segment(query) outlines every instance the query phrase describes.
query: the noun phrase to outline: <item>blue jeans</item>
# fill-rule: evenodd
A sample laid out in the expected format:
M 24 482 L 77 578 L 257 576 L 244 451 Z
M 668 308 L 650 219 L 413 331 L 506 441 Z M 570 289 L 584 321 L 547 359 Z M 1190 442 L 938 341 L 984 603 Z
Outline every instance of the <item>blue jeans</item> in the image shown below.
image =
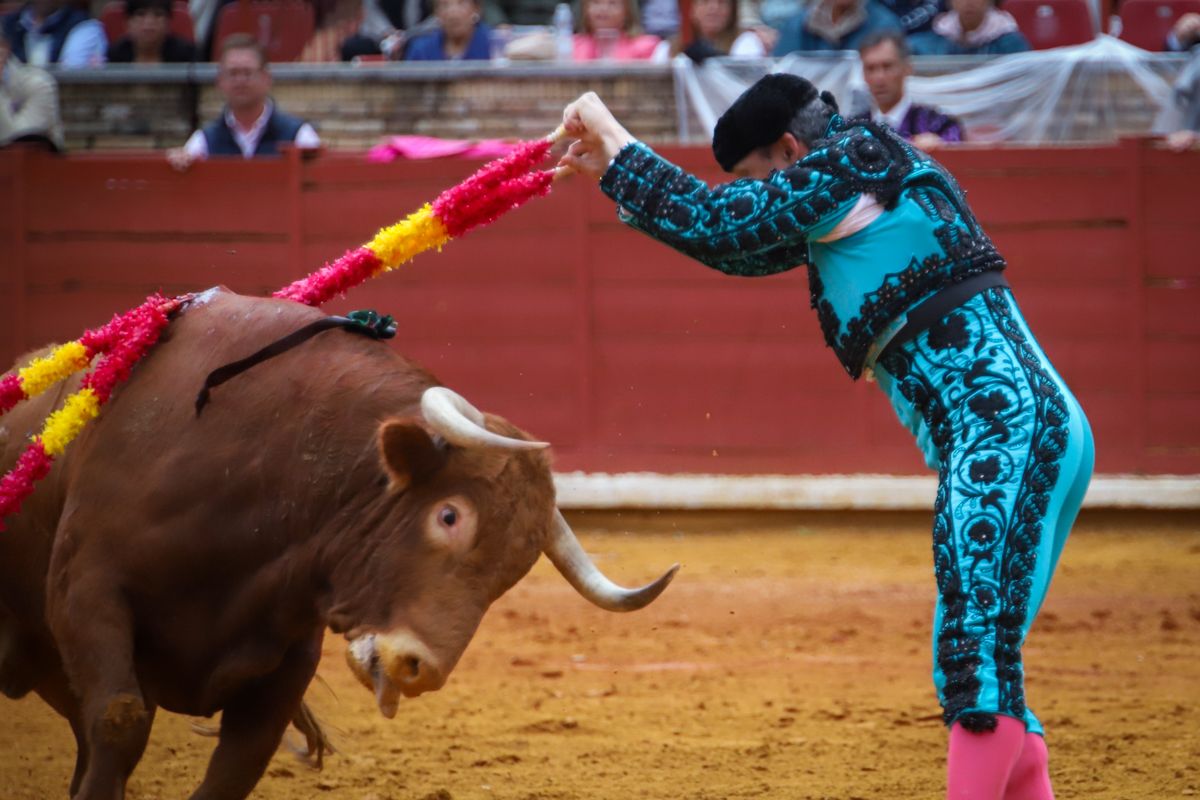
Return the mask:
M 902 422 L 914 433 L 929 465 L 940 473 L 932 538 L 938 599 L 934 623 L 934 681 L 947 725 L 959 722 L 969 730 L 992 730 L 997 713 L 1023 720 L 1029 732 L 1043 733 L 1041 724 L 1025 704 L 1021 646 L 1041 606 L 1060 555 L 1091 478 L 1094 458 L 1092 434 L 1082 409 L 1038 345 L 1007 288 L 990 288 L 976 295 L 911 340 L 890 348 L 876 365 L 876 376 Z

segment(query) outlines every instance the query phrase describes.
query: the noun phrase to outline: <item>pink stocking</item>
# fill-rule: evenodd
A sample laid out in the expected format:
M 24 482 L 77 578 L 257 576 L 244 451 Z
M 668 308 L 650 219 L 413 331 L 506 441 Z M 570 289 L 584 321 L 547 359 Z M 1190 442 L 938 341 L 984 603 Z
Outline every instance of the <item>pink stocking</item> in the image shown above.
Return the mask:
M 1022 753 L 1026 732 L 1023 721 L 1002 715 L 996 715 L 997 725 L 994 731 L 979 733 L 969 732 L 957 722 L 952 726 L 949 739 L 947 800 L 1006 800 L 1005 789 Z
M 1020 757 L 1012 771 L 1004 796 L 1004 800 L 1054 800 L 1048 769 L 1048 750 L 1043 737 L 1036 734 L 1026 734 Z

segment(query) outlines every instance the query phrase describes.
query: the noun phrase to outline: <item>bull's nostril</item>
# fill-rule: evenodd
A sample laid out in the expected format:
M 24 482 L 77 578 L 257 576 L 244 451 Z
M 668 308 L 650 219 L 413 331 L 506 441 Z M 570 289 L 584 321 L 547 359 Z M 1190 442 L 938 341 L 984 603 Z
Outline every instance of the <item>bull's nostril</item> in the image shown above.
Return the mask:
M 410 677 L 415 678 L 419 676 L 420 672 L 420 660 L 416 657 L 408 657 L 405 662 L 410 674 Z

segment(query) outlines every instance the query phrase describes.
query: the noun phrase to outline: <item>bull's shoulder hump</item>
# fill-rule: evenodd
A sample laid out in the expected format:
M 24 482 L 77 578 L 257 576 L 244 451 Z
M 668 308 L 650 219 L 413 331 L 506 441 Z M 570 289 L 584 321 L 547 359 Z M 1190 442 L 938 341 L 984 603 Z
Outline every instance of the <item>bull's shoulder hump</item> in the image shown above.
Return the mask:
M 193 296 L 183 309 L 182 319 L 201 321 L 211 324 L 215 322 L 244 329 L 248 334 L 259 330 L 269 331 L 299 327 L 325 315 L 320 310 L 288 300 L 239 294 L 223 286 L 218 286 Z

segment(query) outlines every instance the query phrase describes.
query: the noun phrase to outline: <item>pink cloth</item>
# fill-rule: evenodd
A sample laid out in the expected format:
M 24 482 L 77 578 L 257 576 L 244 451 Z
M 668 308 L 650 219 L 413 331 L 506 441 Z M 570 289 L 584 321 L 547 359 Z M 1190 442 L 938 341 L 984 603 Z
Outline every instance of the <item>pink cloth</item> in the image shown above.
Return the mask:
M 661 40 L 658 36 L 646 35 L 632 37 L 622 34 L 614 43 L 612 56 L 613 60 L 649 60 L 653 55 Z M 600 59 L 597 38 L 593 35 L 587 34 L 575 34 L 574 39 L 573 57 L 575 61 L 588 61 Z
M 1024 738 L 1024 742 L 1020 757 L 1011 774 L 1004 796 L 1004 800 L 1055 800 L 1048 770 L 1048 752 L 1044 737 L 1027 733 Z
M 1005 800 L 1006 787 L 1022 753 L 1026 731 L 1024 721 L 997 714 L 997 728 L 991 732 L 977 733 L 969 732 L 956 722 L 950 732 L 947 773 L 947 800 Z
M 400 159 L 414 160 L 453 157 L 472 159 L 490 159 L 506 155 L 515 149 L 520 143 L 501 140 L 464 140 L 444 139 L 422 136 L 393 136 L 385 142 L 370 149 L 367 154 L 367 160 L 376 163 L 385 163 Z

